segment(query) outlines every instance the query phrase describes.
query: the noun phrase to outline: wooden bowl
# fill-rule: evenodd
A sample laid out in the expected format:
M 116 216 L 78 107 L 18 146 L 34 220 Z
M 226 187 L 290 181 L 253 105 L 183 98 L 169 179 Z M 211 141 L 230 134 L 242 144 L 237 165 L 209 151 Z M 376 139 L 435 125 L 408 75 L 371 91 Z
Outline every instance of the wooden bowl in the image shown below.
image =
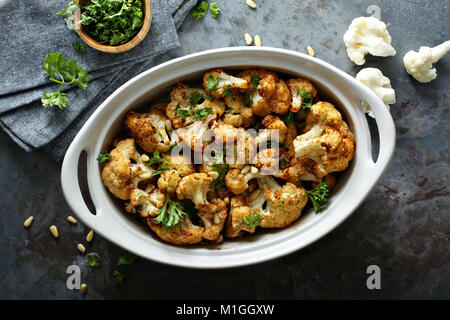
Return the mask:
M 79 24 L 80 18 L 80 11 L 76 11 L 76 14 L 74 14 L 74 25 L 77 27 L 78 33 L 81 38 L 86 44 L 95 49 L 103 52 L 112 53 L 119 53 L 128 51 L 135 47 L 144 39 L 148 32 L 150 28 L 152 17 L 152 12 L 150 0 L 141 0 L 143 7 L 143 11 L 144 17 L 143 24 L 140 30 L 131 40 L 124 44 L 117 46 L 111 46 L 103 44 L 93 39 L 90 35 L 85 32 L 83 25 Z M 90 0 L 76 0 L 76 3 L 81 7 Z

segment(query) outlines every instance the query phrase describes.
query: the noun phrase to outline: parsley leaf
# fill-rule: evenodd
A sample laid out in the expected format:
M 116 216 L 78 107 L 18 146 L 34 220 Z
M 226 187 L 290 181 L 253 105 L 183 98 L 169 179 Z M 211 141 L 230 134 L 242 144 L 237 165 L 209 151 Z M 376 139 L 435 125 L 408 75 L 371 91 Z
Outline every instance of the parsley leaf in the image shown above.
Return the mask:
M 242 221 L 248 225 L 250 229 L 252 229 L 256 228 L 259 224 L 261 220 L 261 216 L 257 213 L 256 213 L 254 214 L 253 214 L 248 217 L 242 217 Z
M 306 192 L 308 195 L 313 205 L 314 209 L 316 213 L 320 212 L 328 200 L 328 196 L 329 192 L 328 186 L 325 182 L 321 181 L 320 182 L 317 187 L 311 190 L 307 190 Z
M 252 74 L 251 77 L 252 88 L 256 90 L 258 85 L 259 85 L 259 82 L 261 79 L 258 74 Z
M 122 285 L 124 278 L 128 275 L 124 274 L 123 274 L 117 270 L 114 270 L 113 277 L 114 275 L 114 283 L 118 285 Z
M 199 20 L 207 13 L 208 9 L 208 4 L 206 1 L 202 1 L 195 9 L 193 9 L 191 13 L 193 17 L 197 20 Z
M 111 157 L 111 155 L 106 151 L 98 155 L 97 160 L 100 166 L 104 165 Z
M 72 43 L 72 45 L 76 52 L 80 54 L 84 52 L 86 49 L 87 48 L 85 44 L 79 43 Z
M 285 115 L 284 114 L 283 120 L 285 123 L 290 124 L 294 123 L 294 115 L 292 111 L 288 111 L 290 112 Z
M 287 149 L 288 150 L 290 149 L 289 145 L 282 143 L 280 143 L 279 146 L 279 148 Z M 267 146 L 268 150 L 270 148 L 272 148 L 272 141 L 267 141 Z
M 213 97 L 209 95 L 206 97 L 206 98 L 212 102 L 214 101 L 214 97 Z
M 202 94 L 197 91 L 195 91 L 190 95 L 189 100 L 190 104 L 193 106 L 200 104 L 200 103 L 204 98 Z
M 222 95 L 222 97 L 225 97 L 229 95 L 234 95 L 234 93 L 229 89 L 231 89 L 231 85 L 229 85 L 224 91 Z
M 45 75 L 49 80 L 59 84 L 60 86 L 57 92 L 46 93 L 45 91 L 41 100 L 44 107 L 55 106 L 62 108 L 66 106 L 69 100 L 64 93 L 60 92 L 65 85 L 76 85 L 82 90 L 86 89 L 90 78 L 87 72 L 82 68 L 78 66 L 75 60 L 66 61 L 65 57 L 61 53 L 58 52 L 54 53 L 50 53 L 43 59 L 45 62 L 42 67 Z
M 216 18 L 221 11 L 216 2 L 211 2 L 210 6 L 210 10 L 211 12 L 212 18 Z
M 285 169 L 286 167 L 286 160 L 284 159 L 280 159 L 280 167 L 281 169 Z
M 250 106 L 252 102 L 253 96 L 254 95 L 250 92 L 248 92 L 245 94 L 244 101 L 244 105 L 246 106 Z
M 189 109 L 181 109 L 180 104 L 178 103 L 174 110 L 175 112 L 176 113 L 182 117 L 182 118 L 186 120 L 187 118 L 193 114 L 193 106 L 190 106 Z
M 178 144 L 176 141 L 175 143 L 171 144 L 167 153 L 171 153 L 175 147 L 176 148 L 178 145 Z
M 227 172 L 228 166 L 225 162 L 224 155 L 224 153 L 220 153 L 215 150 L 212 150 L 216 153 L 215 154 L 214 158 L 215 160 L 212 165 L 213 170 L 219 173 L 219 177 L 210 183 L 210 187 L 217 190 L 220 189 L 225 186 L 225 184 L 224 179 Z
M 204 108 L 194 111 L 194 120 L 199 120 L 203 119 L 209 114 L 213 114 L 213 112 L 212 108 L 208 107 L 207 107 L 205 108 Z
M 163 154 L 158 151 L 154 151 L 153 155 L 152 156 L 145 164 L 146 166 L 150 166 L 156 164 L 160 164 L 158 168 L 157 169 L 153 171 L 152 176 L 156 176 L 160 174 L 164 171 L 169 170 L 168 166 L 171 162 L 169 158 L 164 154 Z
M 216 91 L 217 89 L 218 83 L 219 85 L 219 80 L 215 77 L 211 75 L 209 75 L 208 82 L 207 91 Z
M 96 267 L 100 266 L 99 260 L 98 259 L 95 255 L 91 254 L 89 254 L 88 256 L 87 254 L 88 263 L 90 267 Z
M 67 21 L 68 16 L 73 13 L 74 10 L 79 7 L 75 0 L 74 0 L 69 3 L 68 3 L 64 9 L 55 14 L 61 17 L 65 17 L 63 18 Z
M 120 257 L 118 263 L 119 266 L 124 265 L 130 265 L 130 266 L 134 264 L 134 263 L 138 258 L 134 255 L 130 253 L 126 253 L 126 254 Z
M 142 8 L 142 4 L 140 0 L 90 0 L 82 7 L 82 11 L 80 23 L 88 34 L 101 43 L 107 45 L 116 46 L 129 42 L 139 31 L 143 24 L 144 16 Z
M 163 160 L 159 151 L 154 151 L 153 155 L 152 156 L 145 164 L 148 166 L 154 165 L 155 164 L 162 163 L 163 161 Z
M 308 109 L 311 110 L 313 101 L 312 95 L 308 90 L 304 89 L 299 89 L 299 94 L 303 99 L 302 105 L 301 106 L 304 110 Z
M 156 218 L 157 222 L 167 227 L 175 226 L 176 225 L 187 217 L 188 213 L 184 211 L 184 208 L 181 202 L 175 202 L 171 200 L 169 195 L 167 193 L 166 197 L 166 201 L 163 207 L 159 211 Z

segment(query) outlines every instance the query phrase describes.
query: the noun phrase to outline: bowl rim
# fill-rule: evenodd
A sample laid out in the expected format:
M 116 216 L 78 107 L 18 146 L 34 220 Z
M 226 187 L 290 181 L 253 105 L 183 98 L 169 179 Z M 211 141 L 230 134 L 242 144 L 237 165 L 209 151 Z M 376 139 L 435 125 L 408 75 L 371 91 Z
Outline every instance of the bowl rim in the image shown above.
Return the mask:
M 73 22 L 78 34 L 83 41 L 92 48 L 102 52 L 111 53 L 120 53 L 128 51 L 134 48 L 142 42 L 147 35 L 149 31 L 151 25 L 152 19 L 152 8 L 150 0 L 141 0 L 143 4 L 144 21 L 142 26 L 138 33 L 131 39 L 127 42 L 121 45 L 117 46 L 112 46 L 103 44 L 97 41 L 84 31 L 84 27 L 79 23 L 81 11 L 76 11 L 76 14 L 73 15 Z M 76 3 L 79 4 L 80 0 L 76 0 Z
M 70 145 L 63 162 L 61 173 L 61 182 L 64 195 L 70 207 L 84 223 L 110 241 L 143 258 L 171 265 L 202 269 L 229 268 L 258 263 L 277 258 L 301 249 L 318 240 L 333 230 L 349 217 L 363 201 L 387 167 L 395 149 L 395 127 L 391 115 L 380 99 L 369 89 L 344 72 L 322 60 L 290 50 L 266 47 L 233 47 L 209 50 L 174 59 L 154 67 L 138 75 L 120 87 L 103 102 L 88 120 Z M 331 81 L 349 90 L 340 99 L 347 112 L 347 116 L 354 125 L 353 132 L 358 128 L 359 132 L 354 132 L 356 141 L 354 171 L 345 183 L 339 197 L 346 200 L 344 207 L 342 200 L 333 199 L 327 209 L 321 213 L 320 218 L 300 228 L 302 232 L 290 231 L 284 236 L 256 244 L 254 248 L 248 247 L 237 250 L 222 250 L 219 256 L 215 250 L 199 250 L 195 255 L 189 254 L 197 250 L 175 247 L 164 243 L 158 244 L 148 243 L 149 239 L 139 232 L 124 219 L 123 211 L 119 213 L 122 217 L 116 216 L 113 211 L 117 211 L 110 202 L 100 177 L 96 156 L 102 149 L 102 142 L 112 125 L 129 107 L 128 103 L 149 92 L 148 87 L 155 89 L 164 74 L 169 78 L 190 70 L 201 71 L 221 66 L 214 61 L 228 61 L 230 65 L 244 65 L 271 68 L 285 64 L 294 67 L 293 73 L 302 74 L 309 68 L 312 73 L 323 72 L 331 78 L 317 76 L 311 80 L 329 86 Z M 78 185 L 78 159 L 82 151 L 88 152 L 88 183 L 89 191 L 97 211 L 97 215 L 92 215 L 86 207 Z M 359 106 L 361 100 L 367 101 L 374 111 L 379 132 L 380 148 L 376 163 L 372 160 L 370 134 L 366 118 Z M 357 171 L 364 172 L 364 179 L 355 183 L 355 175 Z M 273 66 L 262 65 L 253 61 L 266 61 Z M 149 246 L 153 250 L 148 253 Z

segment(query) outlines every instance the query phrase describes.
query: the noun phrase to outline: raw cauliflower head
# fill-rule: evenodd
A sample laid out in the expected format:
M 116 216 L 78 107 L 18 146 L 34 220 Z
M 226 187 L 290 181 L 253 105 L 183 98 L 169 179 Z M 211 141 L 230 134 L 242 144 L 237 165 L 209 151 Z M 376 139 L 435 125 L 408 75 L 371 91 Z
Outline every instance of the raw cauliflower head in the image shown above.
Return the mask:
M 262 69 L 252 69 L 241 72 L 237 76 L 240 78 L 244 79 L 248 82 L 250 90 L 247 94 L 250 94 L 251 98 L 250 106 L 252 107 L 253 114 L 264 117 L 272 113 L 283 114 L 288 113 L 291 101 L 291 93 L 286 83 L 275 74 L 277 73 Z M 256 84 L 256 88 L 252 86 Z
M 266 176 L 258 179 L 259 189 L 247 196 L 246 201 L 247 206 L 262 216 L 259 226 L 263 228 L 282 228 L 288 226 L 300 217 L 302 211 L 308 200 L 308 197 L 305 190 L 301 187 L 297 187 L 293 184 L 288 182 L 281 187 L 272 176 Z
M 392 40 L 385 23 L 374 17 L 358 17 L 353 20 L 343 37 L 347 50 L 348 55 L 351 60 L 358 65 L 363 65 L 366 61 L 364 56 L 368 53 L 374 56 L 378 56 L 382 57 L 393 56 L 396 54 L 396 50 L 391 45 Z
M 164 165 L 168 168 L 168 170 L 162 171 L 158 180 L 158 188 L 163 191 L 171 194 L 175 193 L 182 178 L 191 174 L 195 173 L 195 165 L 191 163 L 190 159 L 183 155 L 172 155 L 168 154 L 166 157 L 170 160 Z
M 389 78 L 385 77 L 379 69 L 375 68 L 364 68 L 357 74 L 356 79 L 363 84 L 371 89 L 383 102 L 389 110 L 390 108 L 389 104 L 396 104 L 396 97 L 394 89 L 392 89 L 391 84 Z M 375 116 L 372 111 L 369 105 L 363 100 L 362 105 L 363 110 L 370 116 L 374 118 Z
M 138 212 L 142 218 L 152 217 L 156 217 L 159 210 L 163 207 L 166 200 L 166 197 L 164 193 L 158 189 L 155 189 L 153 185 L 148 185 L 145 191 L 138 189 L 133 189 L 130 194 L 130 203 L 126 206 L 126 210 L 131 213 Z M 133 210 L 129 211 L 130 206 L 133 207 Z
M 180 245 L 191 245 L 196 244 L 202 241 L 203 237 L 204 228 L 193 224 L 191 220 L 187 216 L 183 221 L 179 223 L 175 226 L 169 227 L 164 226 L 158 223 L 155 218 L 150 218 L 150 217 L 146 219 L 148 225 L 157 235 L 161 239 L 170 243 Z
M 435 63 L 443 57 L 450 49 L 450 40 L 432 48 L 428 47 L 421 47 L 418 52 L 412 50 L 405 54 L 403 59 L 404 65 L 408 73 L 412 76 L 418 81 L 422 83 L 427 83 L 433 81 L 437 76 L 437 72 L 435 68 L 433 68 L 433 63 Z
M 203 79 L 203 85 L 207 93 L 215 98 L 222 98 L 225 92 L 234 92 L 238 89 L 247 89 L 248 85 L 247 80 L 232 76 L 226 73 L 221 69 L 214 69 L 205 73 Z
M 145 165 L 135 147 L 135 140 L 131 138 L 120 141 L 115 148 L 110 153 L 111 157 L 105 165 L 102 171 L 102 179 L 105 185 L 114 196 L 120 199 L 125 200 L 130 199 L 130 194 L 132 190 L 138 188 L 140 182 L 152 180 L 153 174 L 153 170 Z M 132 159 L 134 163 L 131 162 Z
M 293 113 L 299 112 L 302 108 L 302 103 L 304 102 L 304 98 L 300 94 L 300 90 L 306 90 L 311 93 L 311 98 L 312 96 L 313 102 L 317 97 L 317 90 L 314 86 L 309 80 L 301 78 L 295 79 L 290 79 L 287 83 L 291 93 L 292 97 L 292 101 L 290 111 L 295 112 Z
M 138 145 L 146 152 L 153 153 L 154 151 L 165 152 L 169 150 L 171 143 L 168 132 L 172 127 L 170 120 L 165 115 L 166 104 L 158 104 L 153 106 L 152 106 L 149 112 L 142 114 L 131 111 L 127 113 L 125 120 L 126 127 L 130 130 Z
M 198 116 L 198 112 L 203 109 L 210 112 L 205 114 L 215 115 L 216 118 L 221 116 L 225 111 L 225 102 L 216 99 L 212 101 L 207 98 L 207 94 L 203 89 L 195 88 L 191 88 L 187 85 L 182 83 L 178 83 L 171 92 L 171 100 L 166 109 L 166 115 L 171 121 L 174 128 L 182 128 L 194 123 L 197 120 L 201 120 Z
M 354 138 L 346 123 L 342 119 L 341 114 L 335 109 L 333 105 L 327 102 L 319 102 L 312 106 L 312 110 L 308 113 L 304 133 L 296 138 L 293 143 L 295 148 L 295 156 L 298 160 L 303 161 L 307 159 L 313 160 L 315 164 L 312 169 L 313 174 L 319 179 L 331 172 L 342 171 L 346 168 L 354 156 Z

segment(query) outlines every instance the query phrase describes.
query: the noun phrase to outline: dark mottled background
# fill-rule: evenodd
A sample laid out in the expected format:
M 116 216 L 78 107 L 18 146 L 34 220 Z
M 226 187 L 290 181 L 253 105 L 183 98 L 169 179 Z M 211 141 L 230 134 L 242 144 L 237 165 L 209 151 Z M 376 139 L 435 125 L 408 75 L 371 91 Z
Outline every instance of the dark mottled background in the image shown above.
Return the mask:
M 450 247 L 448 241 L 450 229 L 449 202 L 449 122 L 450 54 L 437 64 L 438 78 L 430 84 L 420 84 L 406 74 L 402 64 L 402 57 L 409 50 L 425 45 L 433 46 L 449 39 L 449 23 L 450 5 L 447 0 L 372 1 L 286 0 L 281 1 L 255 0 L 259 7 L 255 10 L 248 9 L 244 0 L 217 0 L 222 12 L 216 21 L 209 16 L 200 21 L 188 18 L 180 30 L 182 47 L 162 57 L 159 62 L 190 53 L 212 48 L 243 45 L 243 33 L 260 34 L 264 45 L 291 49 L 305 52 L 307 44 L 315 48 L 316 56 L 354 75 L 361 69 L 347 58 L 342 36 L 353 18 L 364 15 L 369 5 L 380 5 L 382 20 L 387 23 L 398 56 L 387 58 L 369 58 L 365 66 L 379 67 L 391 80 L 397 94 L 397 104 L 392 106 L 392 112 L 397 128 L 397 149 L 387 171 L 364 203 L 344 224 L 324 238 L 305 249 L 273 261 L 237 269 L 208 271 L 183 269 L 141 260 L 131 269 L 132 273 L 121 287 L 113 285 L 113 274 L 118 258 L 124 251 L 97 236 L 86 250 L 100 254 L 101 268 L 89 269 L 86 265 L 86 257 L 78 252 L 75 246 L 88 232 L 82 225 L 72 226 L 65 219 L 71 212 L 64 200 L 59 183 L 60 163 L 56 163 L 43 152 L 28 154 L 12 143 L 4 133 L 0 134 L 0 188 L 3 194 L 0 209 L 1 221 L 0 272 L 2 276 L 0 298 L 76 299 L 147 298 L 270 298 L 274 299 L 333 298 L 450 298 Z M 82 279 L 89 287 L 87 296 L 66 289 L 66 267 L 74 263 L 82 266 Z M 366 267 L 372 264 L 380 265 L 382 274 L 382 290 L 369 291 L 366 287 Z M 50 224 L 59 225 L 61 239 L 54 240 L 47 229 Z M 30 230 L 24 230 L 23 220 L 30 215 L 36 216 Z

